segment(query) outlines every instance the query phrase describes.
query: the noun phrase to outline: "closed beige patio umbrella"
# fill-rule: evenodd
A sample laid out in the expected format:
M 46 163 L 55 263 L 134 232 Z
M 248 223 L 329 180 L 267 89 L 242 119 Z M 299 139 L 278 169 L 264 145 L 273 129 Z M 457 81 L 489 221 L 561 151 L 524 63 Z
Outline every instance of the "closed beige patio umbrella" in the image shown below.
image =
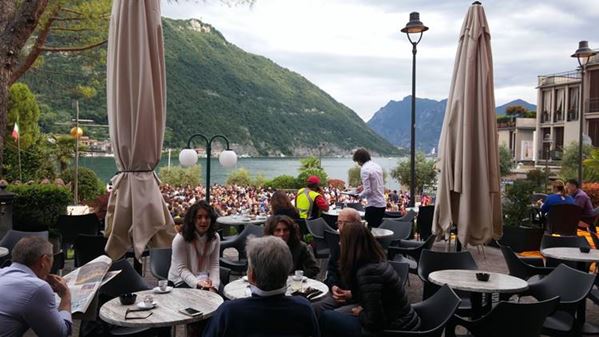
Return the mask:
M 440 172 L 433 223 L 433 232 L 439 236 L 448 236 L 452 224 L 457 224 L 458 238 L 462 244 L 479 245 L 502 236 L 502 225 L 498 145 L 494 93 L 493 68 L 489 29 L 484 10 L 479 2 L 475 2 L 469 9 L 462 26 L 453 75 L 439 146 L 439 166 Z
M 109 199 L 106 218 L 106 234 L 108 238 L 106 252 L 113 258 L 119 258 L 133 246 L 135 255 L 139 258 L 147 245 L 154 247 L 170 247 L 174 231 L 173 221 L 160 191 L 158 177 L 153 171 L 160 161 L 166 117 L 166 86 L 162 28 L 161 21 L 160 0 L 114 0 L 110 23 L 107 58 L 107 104 L 110 136 L 118 172 L 112 179 L 113 189 Z

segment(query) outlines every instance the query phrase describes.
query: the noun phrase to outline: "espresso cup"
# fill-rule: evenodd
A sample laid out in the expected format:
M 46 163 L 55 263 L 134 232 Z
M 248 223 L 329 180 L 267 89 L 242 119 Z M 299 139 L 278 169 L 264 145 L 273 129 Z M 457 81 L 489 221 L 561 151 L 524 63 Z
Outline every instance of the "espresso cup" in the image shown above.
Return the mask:
M 165 291 L 167 290 L 168 282 L 167 280 L 159 280 L 158 284 L 160 291 Z

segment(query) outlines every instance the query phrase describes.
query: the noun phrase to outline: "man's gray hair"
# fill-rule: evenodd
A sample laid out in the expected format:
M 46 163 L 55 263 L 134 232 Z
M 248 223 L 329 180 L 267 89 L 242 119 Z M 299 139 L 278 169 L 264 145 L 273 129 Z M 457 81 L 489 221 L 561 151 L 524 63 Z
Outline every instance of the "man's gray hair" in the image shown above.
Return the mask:
M 46 239 L 41 237 L 35 237 L 31 236 L 29 237 L 25 237 L 19 240 L 12 250 L 12 261 L 18 263 L 25 265 L 29 267 L 33 266 L 38 260 L 41 256 L 46 255 L 53 255 L 53 247 L 51 243 Z
M 347 215 L 351 220 L 351 222 L 361 222 L 362 220 L 360 213 L 355 209 L 353 208 L 346 207 L 339 212 L 339 214 L 343 213 Z
M 247 245 L 246 249 L 249 267 L 253 270 L 256 286 L 262 290 L 266 291 L 279 289 L 285 286 L 287 281 L 288 276 L 293 267 L 292 256 L 287 244 L 280 238 L 273 236 L 265 236 L 265 237 L 249 239 Z

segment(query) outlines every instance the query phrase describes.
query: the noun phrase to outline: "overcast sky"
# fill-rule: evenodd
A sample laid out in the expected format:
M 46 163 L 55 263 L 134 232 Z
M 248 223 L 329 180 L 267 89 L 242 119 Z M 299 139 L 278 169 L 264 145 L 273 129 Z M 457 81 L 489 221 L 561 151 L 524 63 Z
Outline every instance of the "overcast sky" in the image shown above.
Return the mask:
M 182 19 L 197 18 L 214 26 L 231 42 L 249 52 L 268 57 L 278 64 L 302 75 L 367 120 L 390 100 L 400 100 L 411 93 L 411 45 L 400 31 L 405 25 L 412 10 L 420 12 L 423 23 L 429 27 L 418 47 L 417 62 L 417 96 L 442 100 L 448 95 L 460 27 L 471 1 L 435 0 L 259 0 L 252 6 L 227 6 L 217 0 L 168 2 L 163 0 L 163 16 Z M 599 49 L 599 1 L 567 0 L 495 0 L 483 2 L 490 28 L 494 63 L 496 104 L 500 105 L 517 98 L 536 104 L 536 83 L 538 75 L 574 70 L 578 62 L 569 56 L 576 50 L 579 40 L 589 40 L 590 48 Z

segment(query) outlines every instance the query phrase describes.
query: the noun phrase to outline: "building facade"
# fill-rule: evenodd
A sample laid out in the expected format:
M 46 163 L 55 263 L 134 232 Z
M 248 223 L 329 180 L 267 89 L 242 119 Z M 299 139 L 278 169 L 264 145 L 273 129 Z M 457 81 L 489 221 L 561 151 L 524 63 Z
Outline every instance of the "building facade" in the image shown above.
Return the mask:
M 543 165 L 547 158 L 554 166 L 559 165 L 563 152 L 564 147 L 572 143 L 578 144 L 580 123 L 579 119 L 582 114 L 583 121 L 583 134 L 585 139 L 590 139 L 593 146 L 599 146 L 599 57 L 594 56 L 587 65 L 584 79 L 582 79 L 579 70 L 549 75 L 542 75 L 538 77 L 538 85 L 536 129 L 536 164 Z M 581 80 L 584 80 L 584 92 L 581 92 Z
M 506 146 L 510 151 L 515 162 L 534 162 L 536 159 L 536 118 L 515 118 L 515 119 L 498 123 L 498 140 L 499 146 Z

